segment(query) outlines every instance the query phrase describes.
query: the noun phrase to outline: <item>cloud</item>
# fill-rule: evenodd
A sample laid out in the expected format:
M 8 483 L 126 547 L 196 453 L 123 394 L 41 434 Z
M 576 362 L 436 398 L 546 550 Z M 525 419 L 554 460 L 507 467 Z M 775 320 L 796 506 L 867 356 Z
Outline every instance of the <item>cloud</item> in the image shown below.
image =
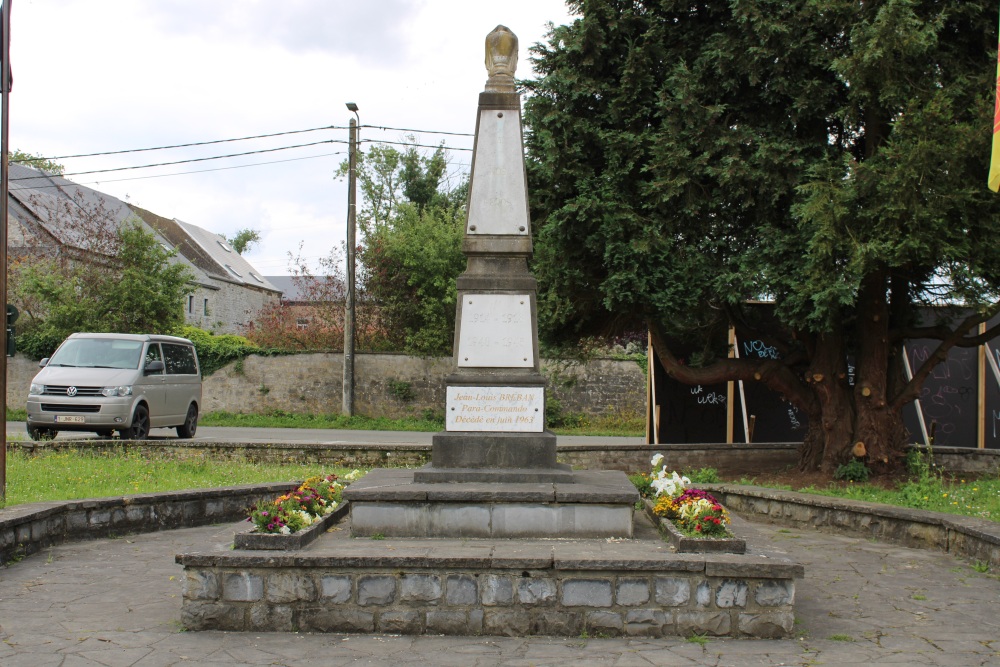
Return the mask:
M 380 0 L 376 2 L 336 0 L 332 2 L 312 0 L 283 0 L 279 2 L 260 0 L 241 0 L 237 3 L 199 0 L 158 0 L 144 5 L 144 11 L 149 12 L 161 29 L 178 34 L 216 37 L 225 41 L 242 40 L 264 46 L 277 45 L 289 51 L 299 53 L 316 51 L 337 56 L 351 56 L 384 66 L 396 65 L 406 60 L 411 42 L 416 36 L 406 34 L 409 26 L 425 4 L 424 0 Z

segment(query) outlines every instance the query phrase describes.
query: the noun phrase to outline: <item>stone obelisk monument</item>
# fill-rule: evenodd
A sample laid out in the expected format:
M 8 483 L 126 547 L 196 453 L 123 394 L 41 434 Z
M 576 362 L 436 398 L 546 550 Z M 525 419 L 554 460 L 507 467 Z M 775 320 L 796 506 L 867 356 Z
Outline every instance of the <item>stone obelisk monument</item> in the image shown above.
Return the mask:
M 471 538 L 548 537 L 631 537 L 632 512 L 639 495 L 622 471 L 574 471 L 556 461 L 556 436 L 545 429 L 545 393 L 538 352 L 536 282 L 526 263 L 532 252 L 519 97 L 514 85 L 518 38 L 505 26 L 498 26 L 486 38 L 486 65 L 490 76 L 480 97 L 463 251 L 467 258 L 467 270 L 457 279 L 458 299 L 453 372 L 447 377 L 446 430 L 433 436 L 432 462 L 417 470 L 376 469 L 344 491 L 351 505 L 351 532 L 356 536 Z
M 432 464 L 416 473 L 416 481 L 467 481 L 523 482 L 570 481 L 570 469 L 556 464 L 556 437 L 544 429 L 545 395 L 538 350 L 536 283 L 527 266 L 532 247 L 522 135 L 520 95 L 515 91 L 514 78 L 518 49 L 517 37 L 507 28 L 499 25 L 486 37 L 486 65 L 489 75 L 484 92 L 480 93 L 463 251 L 467 258 L 467 270 L 457 280 L 458 296 L 455 341 L 455 368 L 447 380 L 446 431 L 433 437 Z

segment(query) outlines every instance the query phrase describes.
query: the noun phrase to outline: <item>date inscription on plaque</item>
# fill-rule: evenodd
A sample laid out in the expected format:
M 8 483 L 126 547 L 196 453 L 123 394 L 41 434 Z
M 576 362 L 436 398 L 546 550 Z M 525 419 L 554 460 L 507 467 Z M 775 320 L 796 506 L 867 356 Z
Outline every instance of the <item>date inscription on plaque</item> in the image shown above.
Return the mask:
M 528 294 L 466 294 L 462 296 L 460 340 L 458 348 L 457 363 L 459 367 L 533 368 L 534 364 L 533 337 L 530 299 Z
M 542 432 L 544 428 L 544 387 L 455 387 L 449 386 L 447 390 L 446 431 L 463 431 Z

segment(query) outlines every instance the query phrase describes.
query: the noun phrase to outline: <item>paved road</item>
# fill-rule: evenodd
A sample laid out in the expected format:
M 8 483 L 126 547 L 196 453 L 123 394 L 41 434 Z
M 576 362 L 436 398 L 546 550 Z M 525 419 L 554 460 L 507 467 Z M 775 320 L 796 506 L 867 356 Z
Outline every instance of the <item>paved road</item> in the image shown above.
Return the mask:
M 371 444 L 431 444 L 432 433 L 401 431 L 376 431 L 354 430 L 226 427 L 211 427 L 199 426 L 194 441 L 243 442 L 253 443 L 270 442 L 344 444 L 366 443 Z M 558 444 L 589 444 L 594 443 L 617 444 L 641 444 L 645 440 L 641 437 L 558 436 Z M 6 422 L 7 432 L 9 438 L 27 439 L 24 422 Z M 177 439 L 175 429 L 151 429 L 150 440 L 164 440 Z M 88 432 L 76 433 L 65 431 L 58 434 L 57 439 L 93 438 L 95 434 Z
M 658 639 L 514 638 L 262 633 L 183 632 L 179 625 L 182 570 L 173 562 L 176 552 L 228 549 L 239 523 L 56 546 L 0 571 L 0 664 L 4 667 L 134 667 L 266 665 L 369 665 L 458 667 L 496 665 L 540 667 L 554 665 L 626 667 L 725 665 L 999 665 L 1000 657 L 1000 577 L 977 573 L 969 564 L 942 553 L 909 549 L 815 532 L 755 525 L 760 537 L 772 547 L 805 564 L 807 576 L 797 587 L 797 637 L 783 641 L 708 639 L 701 644 L 680 638 Z

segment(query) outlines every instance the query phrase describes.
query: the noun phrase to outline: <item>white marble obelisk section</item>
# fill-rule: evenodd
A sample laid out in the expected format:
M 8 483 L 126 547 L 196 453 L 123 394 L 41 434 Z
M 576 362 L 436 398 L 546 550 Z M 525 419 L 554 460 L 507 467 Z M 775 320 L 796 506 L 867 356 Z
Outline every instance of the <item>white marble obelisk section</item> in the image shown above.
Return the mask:
M 473 167 L 473 187 L 470 192 L 466 233 L 470 235 L 509 235 L 520 236 L 530 234 L 526 188 L 526 176 L 522 150 L 523 142 L 519 109 L 481 109 L 479 117 Z

